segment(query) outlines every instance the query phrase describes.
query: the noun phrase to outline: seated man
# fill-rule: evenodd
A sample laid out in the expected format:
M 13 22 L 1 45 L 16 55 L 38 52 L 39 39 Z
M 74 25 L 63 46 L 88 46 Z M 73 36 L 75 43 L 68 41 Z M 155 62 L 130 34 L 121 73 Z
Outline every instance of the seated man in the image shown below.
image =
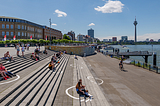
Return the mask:
M 36 58 L 33 52 L 31 55 L 31 59 L 36 59 Z
M 51 59 L 51 61 L 56 62 L 57 58 L 55 55 L 56 54 L 54 54 Z
M 60 54 L 59 51 L 56 55 L 56 57 L 60 58 Z
M 6 75 L 6 71 L 4 70 L 6 70 L 2 63 L 0 63 L 0 73 L 4 80 L 7 80 L 7 78 L 11 78 Z
M 77 55 L 75 55 L 75 59 L 77 59 L 78 61 Z
M 42 52 L 47 55 L 48 54 L 46 49 Z
M 37 47 L 35 50 L 35 55 L 38 54 L 39 56 L 39 51 Z
M 86 87 L 82 85 L 80 81 L 79 81 L 76 86 L 76 90 L 79 95 L 84 95 L 85 97 L 89 97 L 91 100 L 92 98 L 93 97 L 88 94 L 88 90 L 85 90 L 84 87 Z
M 14 62 L 12 55 L 11 57 L 8 50 L 4 55 L 4 59 L 7 60 L 11 61 L 12 59 Z
M 54 64 L 52 60 L 49 64 L 48 68 L 51 70 L 54 70 Z

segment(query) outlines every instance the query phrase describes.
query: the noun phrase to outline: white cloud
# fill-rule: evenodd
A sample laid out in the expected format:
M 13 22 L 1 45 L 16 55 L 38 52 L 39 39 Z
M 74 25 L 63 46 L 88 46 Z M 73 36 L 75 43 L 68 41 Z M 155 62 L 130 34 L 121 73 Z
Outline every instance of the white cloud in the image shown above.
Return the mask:
M 59 14 L 58 15 L 58 17 L 64 17 L 62 16 L 66 17 L 68 15 L 64 12 L 60 11 L 58 10 L 59 9 L 55 10 L 55 13 Z
M 52 25 L 57 26 L 57 24 L 52 23 Z
M 87 26 L 94 26 L 96 24 L 93 23 L 91 23 Z
M 124 4 L 121 3 L 121 1 L 116 1 L 108 0 L 110 1 L 106 1 L 105 5 L 101 7 L 99 6 L 96 7 L 98 8 L 93 8 L 97 11 L 101 11 L 103 13 L 121 13 L 122 11 L 122 7 L 123 9 Z

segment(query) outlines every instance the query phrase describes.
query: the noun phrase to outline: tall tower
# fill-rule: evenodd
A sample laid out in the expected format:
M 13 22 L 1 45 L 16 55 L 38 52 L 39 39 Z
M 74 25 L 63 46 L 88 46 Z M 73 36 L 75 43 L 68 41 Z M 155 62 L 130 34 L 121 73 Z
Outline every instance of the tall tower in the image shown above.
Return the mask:
M 135 42 L 137 42 L 136 29 L 136 25 L 138 24 L 136 20 L 136 17 L 135 20 L 133 24 L 135 25 Z
M 88 30 L 88 35 L 93 38 L 94 38 L 94 30 L 92 28 Z

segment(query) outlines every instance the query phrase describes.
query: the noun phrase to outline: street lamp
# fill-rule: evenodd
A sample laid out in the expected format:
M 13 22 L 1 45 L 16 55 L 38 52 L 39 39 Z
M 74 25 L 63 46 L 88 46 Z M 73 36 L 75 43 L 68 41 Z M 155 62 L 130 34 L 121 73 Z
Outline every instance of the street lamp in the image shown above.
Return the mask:
M 49 19 L 50 25 L 50 46 L 51 44 L 51 18 Z

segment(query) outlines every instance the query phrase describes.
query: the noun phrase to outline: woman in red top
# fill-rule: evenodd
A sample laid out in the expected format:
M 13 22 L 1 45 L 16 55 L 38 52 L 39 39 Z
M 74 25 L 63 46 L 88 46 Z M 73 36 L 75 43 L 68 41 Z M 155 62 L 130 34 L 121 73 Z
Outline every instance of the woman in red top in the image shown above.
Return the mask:
M 0 63 L 0 72 L 1 76 L 5 79 L 3 80 L 7 80 L 7 78 L 11 78 L 9 77 L 5 74 L 5 70 L 6 70 L 2 63 Z

